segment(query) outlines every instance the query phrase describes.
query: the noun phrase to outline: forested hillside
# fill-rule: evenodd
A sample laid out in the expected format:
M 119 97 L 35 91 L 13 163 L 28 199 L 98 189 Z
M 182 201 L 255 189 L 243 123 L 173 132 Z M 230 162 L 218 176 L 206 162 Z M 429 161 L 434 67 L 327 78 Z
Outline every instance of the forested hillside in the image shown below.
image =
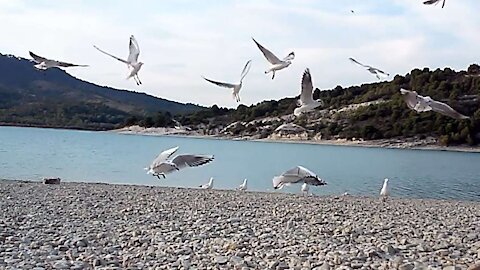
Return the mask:
M 141 93 L 104 87 L 80 80 L 57 68 L 40 71 L 35 69 L 31 61 L 13 56 L 0 54 L 0 124 L 36 126 L 71 128 L 94 129 L 109 129 L 119 127 L 125 124 L 129 118 L 142 118 L 147 115 L 160 111 L 164 113 L 177 114 L 192 113 L 203 108 L 192 104 L 184 104 L 155 97 Z
M 338 86 L 334 89 L 321 91 L 317 88 L 314 93 L 314 98 L 321 98 L 326 105 L 312 113 L 290 120 L 311 131 L 311 135 L 320 134 L 323 139 L 361 139 L 365 140 L 433 136 L 443 145 L 463 144 L 474 145 L 480 143 L 480 69 L 478 65 L 471 65 L 467 71 L 461 71 L 457 72 L 448 68 L 441 70 L 415 69 L 404 76 L 397 75 L 389 82 L 366 84 L 344 88 Z M 297 97 L 284 99 L 277 101 L 265 101 L 252 106 L 239 105 L 236 110 L 219 108 L 217 106 L 191 114 L 183 116 L 178 119 L 181 123 L 192 127 L 203 126 L 208 130 L 220 130 L 235 122 L 240 121 L 228 132 L 237 136 L 250 136 L 254 134 L 263 134 L 259 137 L 267 137 L 281 124 L 287 122 L 289 118 L 279 118 L 293 113 Z M 458 111 L 470 117 L 466 120 L 456 120 L 434 112 L 418 113 L 409 109 L 404 102 L 399 90 L 401 88 L 415 90 L 420 94 L 446 103 Z M 155 125 L 155 120 L 150 118 L 149 125 Z M 353 107 L 352 104 L 361 104 Z

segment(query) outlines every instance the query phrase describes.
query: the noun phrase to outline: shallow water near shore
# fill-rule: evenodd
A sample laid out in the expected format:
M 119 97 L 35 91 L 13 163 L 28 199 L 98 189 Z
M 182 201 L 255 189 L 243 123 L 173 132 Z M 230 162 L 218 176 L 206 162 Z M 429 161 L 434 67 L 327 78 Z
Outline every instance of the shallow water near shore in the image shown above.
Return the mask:
M 272 191 L 271 178 L 296 165 L 302 165 L 314 171 L 329 184 L 324 187 L 310 189 L 318 195 L 349 193 L 359 195 L 377 195 L 385 177 L 389 178 L 392 195 L 397 197 L 472 200 L 480 201 L 480 154 L 442 151 L 406 150 L 319 145 L 219 140 L 190 138 L 122 135 L 113 133 L 13 127 L 0 127 L 0 178 L 7 179 L 38 180 L 45 176 L 60 177 L 65 181 L 98 182 L 181 187 L 194 187 L 207 182 L 210 177 L 215 177 L 214 188 L 223 189 L 234 189 L 247 177 L 249 190 L 262 191 Z M 210 164 L 197 168 L 190 168 L 167 176 L 167 180 L 159 180 L 145 173 L 144 169 L 161 151 L 174 146 L 180 146 L 178 153 L 213 154 L 216 159 Z M 299 193 L 300 186 L 286 187 L 282 192 Z

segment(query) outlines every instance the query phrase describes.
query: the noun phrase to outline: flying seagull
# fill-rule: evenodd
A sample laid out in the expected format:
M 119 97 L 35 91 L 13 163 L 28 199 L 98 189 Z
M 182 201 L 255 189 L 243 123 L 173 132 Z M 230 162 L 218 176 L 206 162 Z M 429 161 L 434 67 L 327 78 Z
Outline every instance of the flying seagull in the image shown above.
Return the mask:
M 242 82 L 245 77 L 249 71 L 250 69 L 251 64 L 251 60 L 248 60 L 245 65 L 243 69 L 241 74 L 240 81 L 238 84 L 233 84 L 220 82 L 211 80 L 204 77 L 203 78 L 207 81 L 221 87 L 233 89 L 233 92 L 232 94 L 234 99 L 239 103 L 240 99 L 239 93 L 242 86 Z
M 305 184 L 304 182 L 301 188 L 301 190 L 304 196 L 308 196 L 309 189 L 309 185 L 305 182 Z
M 189 155 L 191 154 L 178 155 L 173 158 L 170 157 L 177 151 L 179 147 L 175 147 L 170 149 L 166 150 L 159 154 L 148 168 L 144 168 L 147 170 L 147 174 L 151 174 L 159 179 L 161 177 L 166 178 L 166 174 L 188 167 L 194 167 L 206 164 L 214 160 L 214 155 Z
M 315 174 L 309 170 L 301 166 L 297 166 L 283 173 L 279 176 L 275 176 L 273 179 L 273 185 L 274 189 L 282 189 L 285 185 L 289 185 L 297 183 L 306 183 L 315 186 L 320 186 L 328 184 L 325 182 Z
M 459 113 L 448 105 L 444 103 L 434 100 L 428 96 L 424 96 L 418 95 L 416 91 L 412 91 L 404 89 L 399 89 L 404 98 L 404 100 L 409 108 L 418 112 L 422 112 L 433 111 L 450 117 L 458 120 L 465 119 L 469 119 L 469 117 Z
M 314 110 L 316 107 L 323 106 L 323 101 L 319 99 L 317 100 L 313 100 L 313 87 L 311 75 L 309 69 L 307 68 L 304 73 L 302 79 L 301 91 L 300 98 L 297 102 L 300 107 L 296 108 L 294 111 L 294 116 L 298 116 L 304 113 Z
M 423 4 L 427 5 L 431 5 L 433 4 L 437 5 L 440 1 L 442 1 L 442 0 L 427 0 L 428 1 L 424 1 Z M 447 0 L 443 0 L 442 7 L 443 8 L 444 8 L 445 2 Z
M 289 66 L 291 62 L 295 57 L 295 56 L 294 52 L 289 53 L 285 58 L 281 60 L 270 51 L 264 47 L 260 44 L 252 37 L 252 39 L 263 54 L 267 60 L 272 65 L 269 69 L 265 71 L 265 74 L 272 72 L 272 80 L 273 80 L 275 76 L 275 72 L 285 68 Z
M 138 62 L 140 51 L 138 43 L 133 35 L 130 36 L 129 47 L 129 55 L 127 59 L 127 60 L 117 57 L 101 49 L 94 45 L 93 45 L 95 49 L 117 60 L 126 64 L 130 70 L 130 74 L 128 75 L 127 79 L 129 79 L 133 77 L 137 85 L 143 84 L 142 83 L 139 78 L 138 73 L 144 63 L 142 62 Z
M 387 200 L 385 199 L 389 196 L 388 183 L 389 179 L 387 178 L 385 178 L 384 181 L 382 188 L 380 192 L 380 195 L 382 200 Z
M 34 67 L 41 70 L 45 70 L 49 68 L 56 67 L 88 67 L 88 65 L 80 65 L 53 60 L 42 57 L 33 53 L 34 52 L 29 51 L 30 56 L 32 57 L 37 64 Z
M 238 187 L 237 186 L 237 190 L 243 191 L 247 190 L 247 179 L 244 179 L 243 183 Z
M 376 76 L 379 81 L 383 76 L 384 78 L 389 76 L 391 75 L 381 70 L 368 65 L 365 65 L 359 62 L 353 58 L 349 58 L 349 60 L 356 64 L 366 68 L 367 70 L 368 71 Z
M 198 186 L 202 189 L 212 189 L 213 187 L 213 182 L 214 180 L 212 176 L 207 184 L 205 184 Z

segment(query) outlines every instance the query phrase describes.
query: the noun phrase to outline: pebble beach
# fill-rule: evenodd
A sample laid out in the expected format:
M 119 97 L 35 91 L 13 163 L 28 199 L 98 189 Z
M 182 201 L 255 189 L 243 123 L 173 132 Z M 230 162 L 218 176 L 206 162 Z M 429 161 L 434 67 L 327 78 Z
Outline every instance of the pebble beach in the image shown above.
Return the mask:
M 374 197 L 341 196 L 309 197 L 292 194 L 230 191 L 84 183 L 62 183 L 58 185 L 46 185 L 36 182 L 0 180 L 0 269 L 258 269 L 399 269 L 403 270 L 422 269 L 474 269 L 480 261 L 480 202 L 468 202 L 390 198 L 385 203 Z

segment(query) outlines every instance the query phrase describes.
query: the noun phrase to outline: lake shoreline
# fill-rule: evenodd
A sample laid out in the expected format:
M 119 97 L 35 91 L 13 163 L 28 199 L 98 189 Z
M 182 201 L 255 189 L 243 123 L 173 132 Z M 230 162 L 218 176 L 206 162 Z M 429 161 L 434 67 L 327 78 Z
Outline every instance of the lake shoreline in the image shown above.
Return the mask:
M 253 269 L 336 269 L 340 267 L 375 269 L 426 269 L 430 267 L 444 269 L 449 266 L 465 269 L 480 262 L 480 228 L 478 218 L 480 214 L 480 203 L 455 201 L 391 198 L 384 202 L 377 198 L 348 196 L 343 197 L 327 196 L 306 197 L 299 195 L 280 193 L 242 192 L 231 190 L 207 190 L 163 187 L 65 182 L 58 185 L 47 185 L 37 182 L 0 180 L 0 204 L 4 210 L 0 215 L 0 243 L 4 259 L 0 261 L 0 268 L 89 269 L 100 267 L 106 268 L 140 269 L 160 267 L 175 268 L 204 268 L 213 266 L 226 269 L 241 269 L 245 267 Z
M 248 137 L 242 137 L 215 135 L 201 135 L 197 133 L 185 130 L 180 130 L 172 128 L 141 128 L 137 126 L 135 126 L 101 132 L 109 132 L 126 135 L 158 136 L 205 139 L 260 142 L 279 143 L 302 144 L 337 146 L 347 146 L 373 148 L 398 149 L 417 150 L 440 151 L 462 152 L 471 153 L 480 153 L 480 146 L 441 146 L 425 140 L 414 141 L 414 139 L 404 140 L 395 139 L 387 140 L 354 141 L 342 140 L 311 140 L 289 139 L 276 139 L 270 138 L 260 139 Z

